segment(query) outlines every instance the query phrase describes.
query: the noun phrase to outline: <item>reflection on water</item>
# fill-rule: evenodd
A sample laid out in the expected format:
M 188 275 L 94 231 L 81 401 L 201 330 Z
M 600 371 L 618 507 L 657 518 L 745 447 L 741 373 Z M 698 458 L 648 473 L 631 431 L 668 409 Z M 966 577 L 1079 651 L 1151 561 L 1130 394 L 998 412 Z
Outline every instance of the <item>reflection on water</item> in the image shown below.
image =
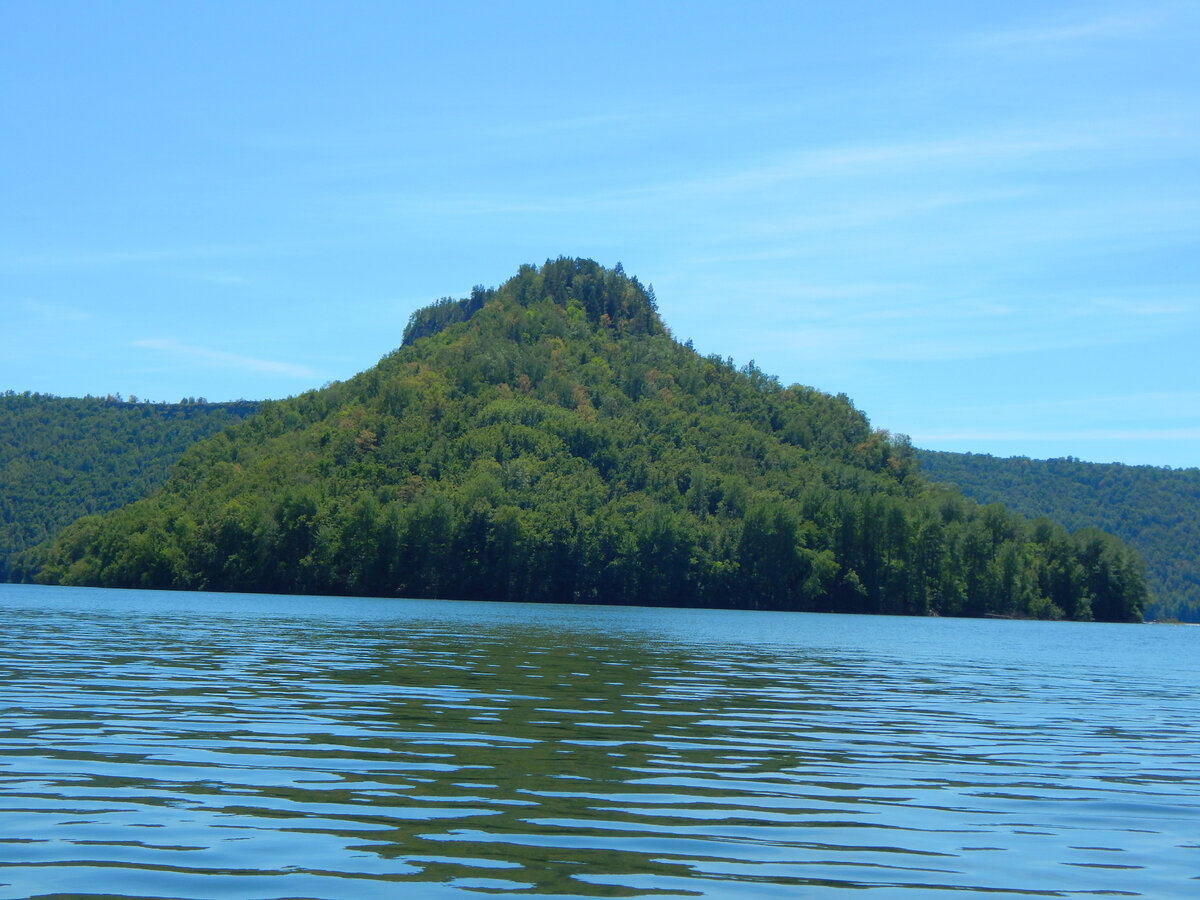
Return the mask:
M 810 896 L 839 888 L 872 888 L 873 898 L 985 891 L 1021 896 L 1193 896 L 1200 892 L 1200 629 L 628 609 L 143 593 L 0 586 L 0 898 L 61 894 L 145 897 L 435 897 L 514 892 L 574 896 Z

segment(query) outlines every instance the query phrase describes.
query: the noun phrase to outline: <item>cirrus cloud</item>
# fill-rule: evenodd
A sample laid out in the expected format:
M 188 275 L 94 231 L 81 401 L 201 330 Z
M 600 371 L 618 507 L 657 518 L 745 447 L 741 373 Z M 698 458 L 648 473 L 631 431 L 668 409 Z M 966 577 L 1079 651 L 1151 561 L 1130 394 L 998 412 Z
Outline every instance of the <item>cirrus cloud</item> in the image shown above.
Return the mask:
M 190 361 L 216 368 L 238 370 L 298 378 L 315 379 L 319 374 L 309 367 L 303 365 L 259 358 L 216 349 L 190 345 L 173 338 L 136 340 L 133 346 L 185 358 Z

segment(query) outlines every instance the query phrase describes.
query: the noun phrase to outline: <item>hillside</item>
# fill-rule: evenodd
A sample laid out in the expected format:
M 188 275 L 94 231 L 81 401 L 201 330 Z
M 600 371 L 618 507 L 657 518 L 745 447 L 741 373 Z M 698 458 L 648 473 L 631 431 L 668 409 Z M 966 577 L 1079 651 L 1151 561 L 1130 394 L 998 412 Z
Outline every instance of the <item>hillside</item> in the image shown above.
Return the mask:
M 907 441 L 873 429 L 847 398 L 782 384 L 750 365 L 700 355 L 672 338 L 657 315 L 652 292 L 635 279 L 587 260 L 559 259 L 521 271 L 499 289 L 478 288 L 462 300 L 445 300 L 413 315 L 401 348 L 349 381 L 264 406 L 257 416 L 187 450 L 163 490 L 118 511 L 81 520 L 24 560 L 21 574 L 44 582 L 196 589 L 712 606 L 948 615 L 1009 615 L 1138 621 L 1147 596 L 1139 558 L 1119 541 L 1096 530 L 1071 534 L 1046 520 L 1030 523 L 996 505 L 984 507 L 922 479 Z
M 1147 581 L 1155 599 L 1146 611 L 1148 617 L 1200 622 L 1200 470 L 1090 463 L 1074 459 L 1033 460 L 1026 458 L 999 458 L 981 454 L 964 454 L 916 450 L 922 470 L 931 480 L 953 484 L 979 503 L 1000 503 L 1025 516 L 1047 515 L 1072 530 L 1095 527 L 1116 535 L 1141 552 L 1148 565 Z
M 0 395 L 0 582 L 8 579 L 10 562 L 22 551 L 44 541 L 81 516 L 111 510 L 139 499 L 166 482 L 169 469 L 189 446 L 254 413 L 258 404 L 243 401 L 223 404 L 189 401 L 173 404 L 126 402 L 113 398 L 69 398 L 9 391 Z

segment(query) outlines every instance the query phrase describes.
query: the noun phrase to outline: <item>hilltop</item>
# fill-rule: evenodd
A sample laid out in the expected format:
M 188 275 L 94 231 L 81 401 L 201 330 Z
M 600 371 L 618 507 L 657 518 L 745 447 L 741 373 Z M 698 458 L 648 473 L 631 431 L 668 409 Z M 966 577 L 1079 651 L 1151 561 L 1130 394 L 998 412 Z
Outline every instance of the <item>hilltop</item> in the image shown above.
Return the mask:
M 710 606 L 949 615 L 1002 615 L 1138 621 L 1147 596 L 1140 558 L 1120 541 L 1094 529 L 1071 534 L 1046 519 L 1030 523 L 997 505 L 983 507 L 922 477 L 908 440 L 874 429 L 847 397 L 781 383 L 755 367 L 700 354 L 674 340 L 658 316 L 652 291 L 624 273 L 586 260 L 561 259 L 525 267 L 501 287 L 441 301 L 413 315 L 399 349 L 353 379 L 263 406 L 258 414 L 187 450 L 162 489 L 133 505 L 78 521 L 22 561 L 22 575 L 46 582 L 164 588 Z

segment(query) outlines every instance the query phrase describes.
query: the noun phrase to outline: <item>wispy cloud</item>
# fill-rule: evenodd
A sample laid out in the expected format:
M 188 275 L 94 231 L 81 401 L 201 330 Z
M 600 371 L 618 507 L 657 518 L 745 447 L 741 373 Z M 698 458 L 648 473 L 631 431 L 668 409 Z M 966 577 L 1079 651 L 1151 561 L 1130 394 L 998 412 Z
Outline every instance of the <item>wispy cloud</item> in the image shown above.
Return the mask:
M 12 251 L 0 254 L 0 268 L 102 267 L 165 262 L 180 262 L 261 255 L 285 252 L 296 252 L 296 248 L 286 248 L 276 245 L 197 245 L 173 247 L 157 247 L 106 249 L 53 249 L 34 251 Z
M 1200 427 L 1181 427 L 1177 428 L 1056 430 L 1019 429 L 1013 430 L 1002 429 L 956 430 L 939 432 L 929 431 L 912 436 L 917 443 L 940 441 L 1036 441 L 1041 440 L 1066 441 L 1115 440 L 1148 441 L 1191 441 L 1200 440 Z
M 136 341 L 133 346 L 185 358 L 193 362 L 221 369 L 230 369 L 298 378 L 314 379 L 319 376 L 316 371 L 306 366 L 248 356 L 210 348 L 200 347 L 183 343 L 175 339 L 149 339 Z
M 1102 312 L 1142 317 L 1181 316 L 1198 310 L 1196 303 L 1170 302 L 1103 297 L 1098 297 L 1091 302 Z
M 42 321 L 51 322 L 58 324 L 69 322 L 78 322 L 94 320 L 95 315 L 89 311 L 73 306 L 36 300 L 26 300 L 21 303 L 21 307 L 33 317 Z
M 1106 15 L 1083 19 L 1048 19 L 1010 28 L 972 35 L 960 42 L 967 49 L 1044 47 L 1074 45 L 1091 42 L 1127 39 L 1141 35 L 1158 27 L 1159 17 L 1144 11 L 1139 15 Z
M 959 406 L 943 407 L 941 412 L 960 422 L 986 420 L 994 427 L 997 421 L 1016 422 L 1032 418 L 1053 419 L 1061 427 L 1065 422 L 1088 423 L 1088 427 L 1099 427 L 1096 423 L 1117 419 L 1129 423 L 1144 423 L 1147 428 L 1181 427 L 1179 423 L 1185 422 L 1190 426 L 1200 415 L 1200 390 L 1144 390 L 1113 393 L 1109 392 L 1086 395 L 1072 394 L 1023 396 L 1018 400 L 982 405 L 977 402 Z
M 1005 356 L 1119 346 L 1169 335 L 1190 326 L 1190 310 L 1170 299 L 1139 301 L 1049 294 L 1020 303 L 993 293 L 936 300 L 919 299 L 919 290 L 901 289 L 876 294 L 856 293 L 851 285 L 841 297 L 830 287 L 827 306 L 812 306 L 801 297 L 796 305 L 778 304 L 772 309 L 776 324 L 767 335 L 760 333 L 756 326 L 748 325 L 745 332 L 760 346 L 768 346 L 814 360 L 849 358 L 879 362 L 912 363 L 994 359 Z
M 797 152 L 774 165 L 739 175 L 740 179 L 775 181 L 781 178 L 820 177 L 864 171 L 894 170 L 964 161 L 975 165 L 988 160 L 1031 156 L 1077 150 L 1085 146 L 1097 143 L 1097 136 L 1084 129 L 1056 128 L 1051 130 L 984 133 L 910 141 L 890 141 L 858 143 Z
M 584 222 L 608 213 L 647 223 L 684 216 L 688 222 L 702 224 L 704 233 L 724 236 L 731 227 L 742 233 L 746 227 L 792 233 L 837 228 L 857 228 L 892 219 L 970 206 L 1032 203 L 1045 188 L 1046 165 L 1076 172 L 1083 160 L 1111 165 L 1141 164 L 1195 146 L 1195 128 L 1176 113 L 1149 111 L 1142 116 L 1064 120 L 931 136 L 923 139 L 858 141 L 801 147 L 723 163 L 678 178 L 662 172 L 598 176 L 585 185 L 559 182 L 552 177 L 503 187 L 470 183 L 455 190 L 430 193 L 414 190 L 340 194 L 337 206 L 353 217 L 392 220 L 522 217 L 580 216 Z M 864 178 L 879 186 L 864 198 Z M 761 212 L 747 223 L 744 211 L 749 208 Z
M 171 273 L 183 279 L 201 283 L 215 285 L 221 287 L 242 287 L 252 284 L 252 279 L 236 272 L 224 270 L 207 270 L 184 268 L 173 268 Z

